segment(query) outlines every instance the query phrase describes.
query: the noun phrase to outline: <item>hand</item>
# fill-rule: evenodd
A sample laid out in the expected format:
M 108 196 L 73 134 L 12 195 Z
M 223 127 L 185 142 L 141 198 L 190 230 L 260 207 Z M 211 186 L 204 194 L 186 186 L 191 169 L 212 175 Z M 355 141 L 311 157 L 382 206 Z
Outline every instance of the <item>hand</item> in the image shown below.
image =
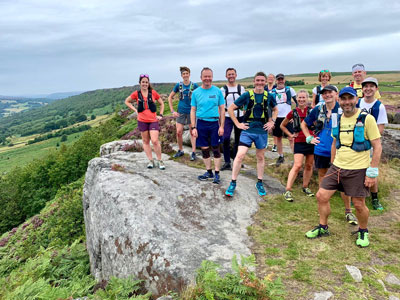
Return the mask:
M 275 122 L 271 121 L 270 121 L 263 125 L 264 130 L 269 131 L 271 131 L 275 126 Z
M 179 113 L 174 111 L 172 114 L 173 117 L 176 118 L 180 116 L 180 114 Z
M 377 178 L 372 178 L 365 176 L 365 178 L 364 185 L 369 188 L 375 185 L 376 183 L 377 185 Z
M 312 144 L 316 145 L 320 143 L 319 138 L 320 137 L 313 137 L 313 138 L 310 143 L 311 144 Z
M 156 116 L 157 120 L 161 120 L 162 118 L 163 117 L 158 115 Z
M 246 130 L 249 128 L 248 123 L 239 123 L 237 126 L 239 129 Z
M 193 137 L 197 138 L 198 136 L 197 128 L 193 128 L 191 131 Z
M 219 136 L 223 136 L 224 132 L 224 128 L 223 127 L 219 127 L 218 134 Z
M 294 138 L 298 137 L 298 133 L 296 132 L 292 134 L 292 138 Z

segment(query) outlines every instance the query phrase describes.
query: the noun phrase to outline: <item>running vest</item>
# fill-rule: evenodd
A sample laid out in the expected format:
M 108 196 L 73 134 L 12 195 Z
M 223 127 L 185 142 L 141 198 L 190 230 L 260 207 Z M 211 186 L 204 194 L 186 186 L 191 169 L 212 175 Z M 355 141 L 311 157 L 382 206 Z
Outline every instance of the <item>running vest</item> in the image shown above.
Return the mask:
M 244 116 L 244 122 L 251 121 L 259 121 L 265 124 L 268 120 L 268 103 L 269 105 L 268 96 L 268 92 L 264 91 L 262 103 L 256 103 L 255 98 L 254 90 L 249 90 L 249 93 L 250 97 L 249 102 L 244 108 L 245 111 Z M 255 108 L 259 113 L 261 110 L 261 116 L 259 117 L 254 117 L 254 112 Z
M 297 133 L 302 131 L 301 128 L 301 118 L 298 112 L 297 108 L 296 108 L 294 109 L 293 110 L 293 131 Z M 310 107 L 307 107 L 307 111 L 306 116 L 308 116 L 310 111 Z
M 236 94 L 241 95 L 241 86 L 239 83 L 237 86 L 237 91 L 231 92 L 229 92 L 229 89 L 227 85 L 225 85 L 223 86 L 225 94 L 225 111 L 229 110 L 228 109 L 227 98 L 229 94 L 232 94 L 234 102 L 236 100 L 234 96 Z M 241 116 L 240 115 L 239 109 L 237 109 L 237 117 Z
M 184 91 L 183 86 L 183 82 L 180 82 L 179 85 L 179 91 L 180 97 L 179 95 L 179 100 L 183 100 L 184 96 L 183 91 Z M 194 85 L 191 81 L 190 83 L 189 90 L 189 96 L 188 94 L 189 99 L 191 99 L 192 93 L 194 89 Z
M 369 112 L 366 108 L 362 109 L 362 111 L 366 112 L 372 115 L 375 119 L 377 121 L 379 114 L 379 108 L 381 104 L 381 103 L 378 99 L 370 109 Z M 363 99 L 364 98 L 360 98 L 357 103 L 356 106 L 358 108 L 360 108 L 361 99 Z
M 291 101 L 292 97 L 290 89 L 290 87 L 286 86 L 285 87 L 286 98 L 286 103 L 289 105 L 291 105 Z M 271 93 L 275 99 L 276 101 L 277 96 L 276 88 L 275 88 L 273 89 L 272 89 Z M 275 102 L 277 102 L 278 105 L 278 101 Z
M 357 118 L 356 123 L 353 130 L 353 141 L 351 146 L 341 144 L 340 139 L 340 132 L 352 132 L 348 130 L 340 131 L 340 122 L 342 114 L 338 115 L 337 122 L 332 122 L 332 134 L 336 141 L 336 149 L 338 149 L 342 146 L 350 147 L 353 151 L 359 152 L 366 151 L 371 149 L 371 144 L 369 140 L 366 140 L 364 135 L 365 129 L 365 120 L 368 114 L 368 113 L 364 112 L 360 112 L 359 116 Z
M 321 92 L 322 88 L 321 90 L 321 85 L 318 85 L 316 88 L 316 93 L 317 91 L 316 95 L 315 104 L 316 105 L 320 102 Z
M 310 128 L 310 129 L 314 130 L 314 133 L 316 136 L 321 132 L 325 125 L 325 121 L 328 119 L 327 114 L 327 109 L 326 104 L 325 104 L 317 106 L 319 107 L 319 112 L 317 120 L 315 121 L 315 125 Z
M 362 87 L 356 88 L 354 88 L 354 81 L 352 81 L 349 86 L 356 90 L 357 94 L 357 96 L 359 95 L 359 91 L 361 91 L 361 95 L 363 96 L 359 97 L 360 98 L 364 96 L 362 91 Z
M 151 112 L 155 113 L 156 111 L 156 106 L 153 100 L 152 99 L 152 90 L 148 90 L 148 96 L 147 100 L 148 108 L 149 108 Z M 144 106 L 145 101 L 142 94 L 140 90 L 138 92 L 138 112 L 143 112 L 145 109 L 145 104 Z

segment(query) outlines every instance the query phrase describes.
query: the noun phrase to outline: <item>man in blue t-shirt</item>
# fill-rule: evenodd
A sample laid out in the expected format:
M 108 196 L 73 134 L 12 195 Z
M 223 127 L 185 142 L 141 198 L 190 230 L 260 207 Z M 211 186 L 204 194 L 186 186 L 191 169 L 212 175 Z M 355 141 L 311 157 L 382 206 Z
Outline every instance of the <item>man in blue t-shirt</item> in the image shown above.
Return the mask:
M 195 138 L 197 138 L 196 145 L 201 148 L 204 163 L 207 171 L 202 175 L 198 176 L 198 179 L 204 181 L 209 180 L 213 180 L 213 183 L 218 184 L 220 183 L 220 178 L 219 174 L 221 162 L 220 144 L 222 143 L 222 137 L 224 132 L 225 110 L 225 101 L 221 91 L 218 87 L 212 85 L 213 73 L 210 68 L 206 67 L 202 69 L 201 74 L 202 86 L 198 88 L 193 92 L 191 102 L 191 117 L 192 133 Z M 211 147 L 214 155 L 215 177 L 212 171 L 210 152 L 210 147 Z
M 268 140 L 268 131 L 271 131 L 274 127 L 278 112 L 275 99 L 266 91 L 263 90 L 266 83 L 267 75 L 263 72 L 257 72 L 254 78 L 254 89 L 244 93 L 228 108 L 228 112 L 232 120 L 237 127 L 242 130 L 239 143 L 238 151 L 233 163 L 232 180 L 228 188 L 225 193 L 226 196 L 232 197 L 236 187 L 236 181 L 241 168 L 242 162 L 248 150 L 254 142 L 256 148 L 257 168 L 257 173 L 258 181 L 256 184 L 256 188 L 260 196 L 266 195 L 263 183 L 263 179 L 265 160 L 264 156 Z M 242 107 L 245 111 L 242 123 L 240 123 L 235 115 L 234 110 Z M 272 109 L 272 117 L 268 112 L 268 107 Z
M 331 134 L 332 130 L 332 120 L 337 120 L 337 116 L 343 112 L 336 100 L 338 91 L 335 85 L 326 85 L 321 91 L 325 103 L 314 107 L 310 113 L 301 124 L 302 131 L 305 134 L 307 143 L 315 144 L 314 151 L 314 159 L 315 167 L 318 171 L 319 184 L 321 184 L 323 178 L 327 172 L 331 164 L 331 150 L 333 139 Z M 348 222 L 353 225 L 357 225 L 358 223 L 356 218 L 352 212 L 350 201 L 351 199 L 343 193 L 340 194 L 344 202 L 345 208 L 345 217 Z M 310 134 L 308 127 L 314 127 L 315 127 L 314 131 L 315 137 Z
M 183 139 L 182 137 L 184 125 L 188 125 L 191 123 L 190 119 L 191 101 L 191 97 L 193 92 L 198 86 L 197 84 L 190 81 L 190 69 L 187 67 L 180 67 L 180 70 L 183 81 L 176 84 L 170 94 L 168 98 L 169 106 L 172 114 L 176 119 L 176 133 L 179 150 L 174 156 L 175 158 L 180 157 L 184 155 L 183 146 Z M 192 161 L 196 159 L 196 153 L 195 155 L 196 145 L 196 138 L 192 134 L 192 130 L 190 126 L 191 141 L 192 147 L 192 152 L 190 158 Z M 179 92 L 179 97 L 178 112 L 174 111 L 172 103 L 173 97 Z

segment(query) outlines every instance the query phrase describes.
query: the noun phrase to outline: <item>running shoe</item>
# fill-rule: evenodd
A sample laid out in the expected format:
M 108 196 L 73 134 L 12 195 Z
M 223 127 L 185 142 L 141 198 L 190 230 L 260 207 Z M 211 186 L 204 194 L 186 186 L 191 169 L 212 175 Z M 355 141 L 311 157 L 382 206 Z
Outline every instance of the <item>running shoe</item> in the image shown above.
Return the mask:
M 230 162 L 225 162 L 221 169 L 221 171 L 228 170 L 232 170 L 232 168 Z
M 352 225 L 357 225 L 358 223 L 357 219 L 354 214 L 350 212 L 351 213 L 346 213 L 345 216 L 348 223 Z
M 356 245 L 361 248 L 368 247 L 369 245 L 369 241 L 368 237 L 369 233 L 367 232 L 363 232 L 357 231 L 353 233 L 358 233 L 358 237 L 356 241 Z
M 373 199 L 372 200 L 372 206 L 374 210 L 378 210 L 382 211 L 384 209 L 383 206 L 382 206 L 377 198 Z
M 307 187 L 305 188 L 303 188 L 302 190 L 308 197 L 312 197 L 314 196 L 314 192 L 313 194 L 312 191 Z
M 196 158 L 196 153 L 194 152 L 192 152 L 190 157 L 190 161 L 195 161 L 197 157 Z
M 178 150 L 178 152 L 172 157 L 174 158 L 178 158 L 183 156 L 184 155 L 184 151 Z
M 233 197 L 236 186 L 236 182 L 232 182 L 232 180 L 228 188 L 225 193 L 225 195 L 229 197 Z
M 271 152 L 277 152 L 277 145 L 274 144 L 272 147 Z
M 294 201 L 293 196 L 291 192 L 292 191 L 287 191 L 283 194 L 285 199 L 285 200 L 289 202 L 293 202 Z
M 148 169 L 151 169 L 155 167 L 154 160 L 150 160 L 147 166 Z
M 209 173 L 207 170 L 203 175 L 198 176 L 198 179 L 202 181 L 213 180 L 214 178 L 214 177 L 213 173 Z
M 284 157 L 283 156 L 279 156 L 276 162 L 277 167 L 278 166 L 284 162 Z
M 165 166 L 163 161 L 161 159 L 159 162 L 159 169 L 161 170 L 165 170 Z
M 261 196 L 265 196 L 266 195 L 266 191 L 265 190 L 262 182 L 257 182 L 255 186 L 257 190 L 259 195 Z
M 220 178 L 219 174 L 216 173 L 214 177 L 213 182 L 215 184 L 219 184 L 220 182 Z
M 305 235 L 307 238 L 312 239 L 324 236 L 326 236 L 330 235 L 328 228 L 326 229 L 325 229 L 320 226 L 318 226 L 313 229 L 307 232 Z

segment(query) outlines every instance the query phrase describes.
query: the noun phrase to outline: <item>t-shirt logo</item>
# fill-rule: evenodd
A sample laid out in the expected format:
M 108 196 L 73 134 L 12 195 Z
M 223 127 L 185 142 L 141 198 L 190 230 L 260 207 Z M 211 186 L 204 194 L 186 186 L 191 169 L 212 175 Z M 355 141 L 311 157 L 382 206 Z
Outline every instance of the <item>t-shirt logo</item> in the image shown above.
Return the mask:
M 214 99 L 216 98 L 216 95 L 210 95 L 209 98 Z

